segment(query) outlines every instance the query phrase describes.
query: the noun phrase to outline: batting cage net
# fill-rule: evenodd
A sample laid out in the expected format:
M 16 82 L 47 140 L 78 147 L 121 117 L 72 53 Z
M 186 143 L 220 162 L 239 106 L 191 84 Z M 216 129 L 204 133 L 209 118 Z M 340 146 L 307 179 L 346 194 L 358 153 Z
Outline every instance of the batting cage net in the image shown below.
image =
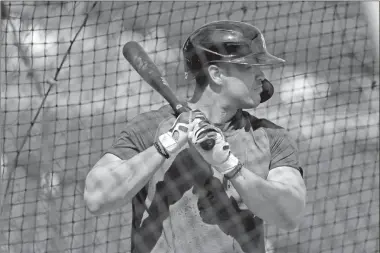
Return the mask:
M 185 83 L 182 58 L 180 48 L 189 34 L 207 22 L 225 19 L 248 22 L 258 27 L 264 34 L 269 52 L 287 60 L 285 65 L 265 68 L 264 72 L 275 88 L 275 95 L 267 102 L 250 112 L 258 117 L 266 118 L 288 130 L 297 142 L 307 190 L 307 207 L 299 228 L 293 231 L 285 231 L 267 222 L 265 228 L 267 252 L 333 253 L 374 253 L 379 247 L 379 75 L 376 66 L 376 46 L 372 41 L 373 32 L 360 2 L 100 2 L 69 2 L 11 1 L 2 3 L 1 18 L 1 186 L 0 251 L 10 253 L 40 253 L 45 252 L 100 253 L 131 252 L 131 204 L 100 215 L 93 215 L 86 208 L 83 195 L 86 175 L 123 129 L 126 123 L 137 115 L 165 105 L 165 100 L 144 81 L 123 57 L 122 48 L 127 41 L 134 40 L 141 44 L 167 78 L 169 84 L 180 98 L 189 98 L 195 85 Z M 182 253 L 181 248 L 171 252 Z

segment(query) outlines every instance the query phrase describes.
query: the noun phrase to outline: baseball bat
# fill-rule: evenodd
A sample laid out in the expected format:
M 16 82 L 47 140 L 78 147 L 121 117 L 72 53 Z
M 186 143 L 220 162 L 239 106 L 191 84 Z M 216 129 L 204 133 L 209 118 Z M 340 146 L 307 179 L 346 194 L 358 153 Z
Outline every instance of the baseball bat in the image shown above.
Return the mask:
M 155 90 L 164 97 L 176 114 L 176 116 L 184 112 L 192 110 L 186 106 L 187 105 L 182 104 L 174 93 L 171 89 L 165 77 L 161 73 L 158 68 L 138 42 L 134 41 L 129 41 L 124 45 L 123 50 L 123 55 L 125 58 L 142 78 L 146 82 Z M 207 139 L 200 144 L 204 150 L 210 150 L 214 147 L 215 143 L 215 139 Z

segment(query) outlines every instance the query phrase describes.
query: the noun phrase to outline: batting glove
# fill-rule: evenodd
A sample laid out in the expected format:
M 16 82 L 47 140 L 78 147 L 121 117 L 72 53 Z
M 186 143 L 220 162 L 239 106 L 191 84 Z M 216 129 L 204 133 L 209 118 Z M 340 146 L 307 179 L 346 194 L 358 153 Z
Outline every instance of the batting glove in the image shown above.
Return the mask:
M 196 123 L 191 132 L 189 132 L 189 141 L 196 149 L 204 159 L 207 162 L 214 168 L 222 174 L 224 175 L 234 170 L 239 162 L 237 158 L 231 152 L 230 147 L 223 134 L 220 129 L 206 122 L 200 122 Z M 200 145 L 200 143 L 207 139 L 215 139 L 215 146 L 210 150 L 204 150 Z
M 156 138 L 155 146 L 159 152 L 167 158 L 171 156 L 176 156 L 179 152 L 183 150 L 188 143 L 188 134 L 193 128 L 195 123 L 207 120 L 204 114 L 198 110 L 194 110 L 196 111 L 191 111 L 182 113 L 175 119 L 165 121 L 160 125 L 159 129 L 167 128 L 166 126 L 172 123 L 172 125 L 168 131 L 162 134 L 156 133 Z

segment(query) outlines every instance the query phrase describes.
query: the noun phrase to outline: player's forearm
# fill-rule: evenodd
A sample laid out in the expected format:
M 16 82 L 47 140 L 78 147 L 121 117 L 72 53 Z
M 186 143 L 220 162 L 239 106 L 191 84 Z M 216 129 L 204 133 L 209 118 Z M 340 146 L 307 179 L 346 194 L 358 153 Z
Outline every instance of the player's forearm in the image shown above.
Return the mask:
M 91 170 L 86 179 L 86 185 L 84 197 L 88 208 L 93 214 L 99 214 L 116 209 L 128 203 L 148 182 L 152 176 L 163 163 L 166 159 L 157 152 L 156 148 L 152 146 L 127 161 L 120 160 L 101 166 L 96 166 Z
M 243 168 L 231 181 L 237 191 L 249 210 L 262 219 L 283 229 L 288 230 L 292 230 L 296 228 L 300 216 L 305 206 L 305 191 L 302 189 L 298 189 L 281 182 L 269 181 L 264 179 L 245 168 Z

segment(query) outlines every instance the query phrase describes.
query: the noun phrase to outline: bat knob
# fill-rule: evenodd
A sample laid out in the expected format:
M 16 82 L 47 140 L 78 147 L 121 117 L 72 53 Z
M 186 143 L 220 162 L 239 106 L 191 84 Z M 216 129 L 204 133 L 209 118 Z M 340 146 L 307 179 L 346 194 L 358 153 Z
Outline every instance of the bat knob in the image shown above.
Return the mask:
M 202 148 L 203 149 L 207 151 L 212 149 L 213 148 L 215 144 L 215 140 L 213 139 L 208 139 L 200 143 L 200 145 Z

